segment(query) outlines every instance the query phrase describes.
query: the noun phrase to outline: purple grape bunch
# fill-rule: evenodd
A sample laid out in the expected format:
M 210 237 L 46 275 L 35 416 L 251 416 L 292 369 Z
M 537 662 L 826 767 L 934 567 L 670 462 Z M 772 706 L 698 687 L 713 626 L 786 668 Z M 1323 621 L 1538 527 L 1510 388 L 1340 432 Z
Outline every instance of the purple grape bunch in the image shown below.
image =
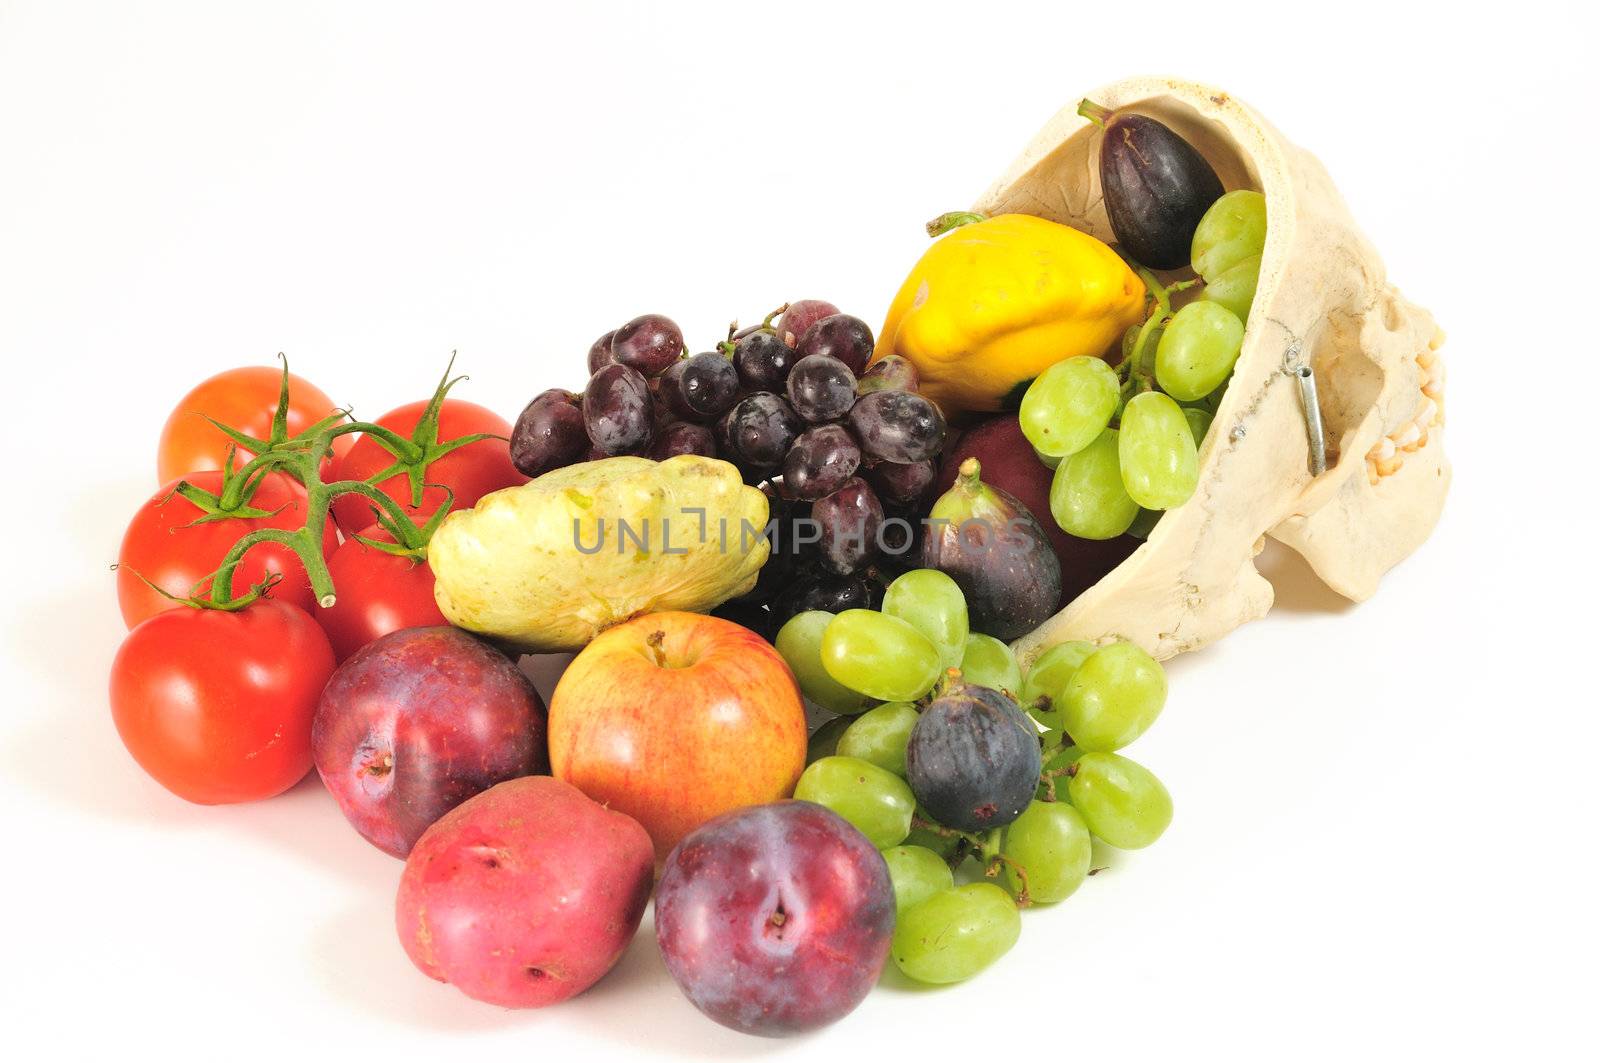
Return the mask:
M 870 364 L 874 336 L 867 323 L 822 300 L 804 300 L 786 305 L 750 329 L 733 329 L 710 350 L 691 354 L 679 325 L 661 314 L 645 314 L 599 337 L 588 351 L 589 381 L 581 393 L 555 388 L 537 395 L 517 419 L 510 444 L 513 461 L 528 476 L 582 462 L 624 454 L 663 460 L 684 453 L 727 459 L 770 498 L 772 553 L 755 590 L 718 611 L 770 638 L 788 617 L 809 608 L 875 607 L 885 583 L 905 567 L 914 567 L 915 513 L 930 491 L 947 432 L 939 406 L 917 392 L 917 370 L 903 358 L 888 356 Z

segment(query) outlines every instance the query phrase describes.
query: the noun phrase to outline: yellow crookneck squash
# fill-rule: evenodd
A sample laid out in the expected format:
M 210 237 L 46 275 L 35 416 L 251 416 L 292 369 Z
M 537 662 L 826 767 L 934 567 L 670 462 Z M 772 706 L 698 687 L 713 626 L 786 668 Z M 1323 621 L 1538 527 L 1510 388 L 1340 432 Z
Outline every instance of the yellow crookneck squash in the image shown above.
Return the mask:
M 938 239 L 924 254 L 893 299 L 872 360 L 895 354 L 912 361 L 920 375 L 919 391 L 938 402 L 948 415 L 1016 409 L 1030 381 L 1056 362 L 1079 355 L 1101 356 L 1118 344 L 1127 328 L 1144 320 L 1146 287 L 1110 246 L 1077 229 L 1023 213 L 960 222 L 971 215 L 946 216 L 960 226 Z

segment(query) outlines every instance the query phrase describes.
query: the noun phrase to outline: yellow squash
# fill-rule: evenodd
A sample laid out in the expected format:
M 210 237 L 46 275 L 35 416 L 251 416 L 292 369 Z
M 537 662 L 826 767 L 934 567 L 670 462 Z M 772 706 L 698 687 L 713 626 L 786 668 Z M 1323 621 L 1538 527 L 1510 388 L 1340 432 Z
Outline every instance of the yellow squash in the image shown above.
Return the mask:
M 451 623 L 537 653 L 581 649 L 602 630 L 642 613 L 673 610 L 706 611 L 753 588 L 770 548 L 764 533 L 769 511 L 762 491 L 744 484 L 737 468 L 721 460 L 683 454 L 661 462 L 628 455 L 570 466 L 483 497 L 473 508 L 450 513 L 428 546 L 437 605 Z
M 893 353 L 909 359 L 921 374 L 920 390 L 951 414 L 1015 409 L 1029 383 L 1051 364 L 1078 355 L 1102 355 L 1118 343 L 1127 327 L 1144 320 L 1145 285 L 1110 247 L 1084 232 L 1031 215 L 1005 214 L 960 226 L 935 242 L 921 258 L 894 299 L 879 337 L 874 360 Z

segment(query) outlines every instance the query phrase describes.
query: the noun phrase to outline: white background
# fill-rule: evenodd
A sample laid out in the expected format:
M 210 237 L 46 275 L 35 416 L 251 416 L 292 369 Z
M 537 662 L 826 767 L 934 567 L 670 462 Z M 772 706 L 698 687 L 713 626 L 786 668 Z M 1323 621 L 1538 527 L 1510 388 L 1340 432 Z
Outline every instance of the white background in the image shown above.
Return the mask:
M 589 6 L 0 3 L 0 348 L 7 513 L 0 762 L 0 1032 L 13 1059 L 161 1053 L 175 1059 L 748 1057 L 926 1059 L 939 1051 L 1058 1059 L 1571 1056 L 1592 1053 L 1595 933 L 1594 418 L 1594 15 L 1524 2 L 1479 19 L 1464 5 L 1187 4 L 1054 2 L 1041 5 Z M 1450 331 L 1447 443 L 1458 477 L 1439 531 L 1361 607 L 1341 603 L 1281 555 L 1263 561 L 1281 596 L 1272 616 L 1172 665 L 1168 712 L 1134 754 L 1164 777 L 1179 804 L 1174 826 L 1156 848 L 1122 857 L 1063 906 L 1026 913 L 1022 942 L 971 984 L 929 992 L 890 979 L 848 1020 L 814 1037 L 779 1044 L 738 1036 L 700 1017 L 666 977 L 647 926 L 613 974 L 586 996 L 543 1013 L 479 1006 L 410 968 L 390 922 L 399 864 L 358 839 L 313 778 L 283 798 L 243 808 L 190 807 L 146 780 L 118 746 L 105 699 L 106 668 L 123 633 L 108 571 L 127 515 L 153 488 L 156 435 L 171 403 L 204 375 L 287 352 L 294 368 L 367 417 L 427 393 L 452 349 L 472 379 L 457 392 L 513 416 L 538 389 L 580 385 L 589 340 L 640 311 L 671 313 L 699 344 L 787 298 L 824 296 L 875 323 L 923 243 L 924 218 L 971 202 L 1053 112 L 1098 84 L 1138 72 L 1195 76 L 1245 99 L 1324 160 L 1400 285 Z

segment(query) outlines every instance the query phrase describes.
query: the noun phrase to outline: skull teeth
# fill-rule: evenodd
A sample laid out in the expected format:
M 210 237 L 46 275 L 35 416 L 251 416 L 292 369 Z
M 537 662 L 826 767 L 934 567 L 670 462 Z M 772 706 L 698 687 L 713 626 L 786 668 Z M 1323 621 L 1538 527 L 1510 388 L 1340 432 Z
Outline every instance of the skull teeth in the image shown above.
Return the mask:
M 1374 444 L 1366 456 L 1368 482 L 1375 485 L 1382 479 L 1399 471 L 1404 461 L 1404 455 L 1421 449 L 1429 440 L 1429 430 L 1443 424 L 1443 395 L 1445 376 L 1444 362 L 1431 346 L 1417 355 L 1416 362 L 1422 372 L 1421 397 L 1417 411 L 1411 418 Z

